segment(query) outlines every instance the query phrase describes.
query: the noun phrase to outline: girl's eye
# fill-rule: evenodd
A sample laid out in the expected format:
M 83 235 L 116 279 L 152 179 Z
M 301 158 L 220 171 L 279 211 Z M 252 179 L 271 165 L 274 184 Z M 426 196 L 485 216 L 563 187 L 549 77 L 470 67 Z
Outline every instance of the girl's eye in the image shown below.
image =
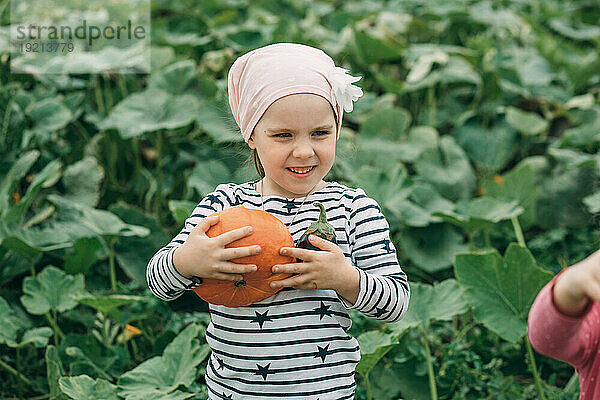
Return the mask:
M 330 133 L 329 131 L 315 131 L 314 133 L 318 136 L 324 136 Z M 284 132 L 276 134 L 275 133 L 274 137 L 288 137 L 286 136 L 291 134 L 287 132 Z

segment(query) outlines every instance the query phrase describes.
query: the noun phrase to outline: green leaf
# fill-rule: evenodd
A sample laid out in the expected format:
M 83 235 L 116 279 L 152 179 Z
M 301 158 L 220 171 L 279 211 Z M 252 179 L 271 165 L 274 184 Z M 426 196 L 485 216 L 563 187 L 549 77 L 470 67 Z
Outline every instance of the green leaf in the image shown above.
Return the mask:
M 355 46 L 353 47 L 360 58 L 367 64 L 373 64 L 382 61 L 389 61 L 401 59 L 402 53 L 394 45 L 382 39 L 375 37 L 364 31 L 353 27 L 354 40 Z
M 180 386 L 189 387 L 195 381 L 197 374 L 196 368 L 209 354 L 210 350 L 207 344 L 201 345 L 198 339 L 200 326 L 196 324 L 191 324 L 182 331 L 166 348 L 162 356 L 152 358 L 144 362 L 132 370 L 122 375 L 119 379 L 119 395 L 129 400 L 145 400 L 149 398 L 162 398 L 166 399 L 177 398 L 185 399 L 194 395 L 175 391 Z
M 138 285 L 145 288 L 147 284 L 145 274 L 148 261 L 154 254 L 159 249 L 165 245 L 170 239 L 158 221 L 156 217 L 142 211 L 123 202 L 119 202 L 109 208 L 109 211 L 115 214 L 125 222 L 132 225 L 144 227 L 150 231 L 150 235 L 143 237 L 135 236 L 119 237 L 115 245 L 115 250 L 119 264 L 128 276 Z
M 41 315 L 45 314 L 51 310 L 62 312 L 75 308 L 78 304 L 72 297 L 83 294 L 84 286 L 84 280 L 83 275 L 70 276 L 54 266 L 48 266 L 34 278 L 30 277 L 25 278 L 23 284 L 23 296 L 21 296 L 21 302 L 30 314 Z
M 179 224 L 183 223 L 191 214 L 197 204 L 193 202 L 185 200 L 168 200 L 168 206 L 171 213 L 176 222 Z
M 462 201 L 458 202 L 454 211 L 437 211 L 431 214 L 441 217 L 444 220 L 462 228 L 471 233 L 489 226 L 495 223 L 515 217 L 523 213 L 523 209 L 516 200 L 511 201 L 498 199 L 486 196 L 484 196 L 467 201 Z
M 368 114 L 360 127 L 359 133 L 361 137 L 374 137 L 385 138 L 389 140 L 393 140 L 402 137 L 405 131 L 411 123 L 411 118 L 410 114 L 407 110 L 400 108 L 392 108 L 390 109 L 377 109 Z
M 121 306 L 126 305 L 146 300 L 142 296 L 122 295 L 96 296 L 89 294 L 85 294 L 75 299 L 80 303 L 91 307 L 99 311 L 106 316 L 112 311 Z
M 90 335 L 68 334 L 61 343 L 59 349 L 59 354 L 68 366 L 71 374 L 76 375 L 86 374 L 94 378 L 111 379 L 120 376 L 123 372 L 123 367 L 129 362 L 128 353 L 123 347 L 115 346 L 110 347 L 101 342 L 95 335 Z M 122 357 L 120 348 L 125 352 L 126 356 Z
M 418 178 L 423 180 L 432 184 L 440 194 L 446 198 L 454 201 L 469 198 L 474 189 L 476 181 L 474 172 L 466 155 L 463 149 L 457 145 L 453 138 L 448 136 L 442 136 L 440 139 L 439 148 L 425 150 L 416 161 L 414 165 Z
M 454 134 L 457 143 L 463 148 L 465 152 L 474 163 L 478 169 L 484 169 L 488 171 L 499 171 L 509 162 L 512 157 L 518 142 L 518 136 L 515 130 L 502 120 L 490 128 L 472 123 L 465 124 L 455 129 Z
M 600 212 L 600 191 L 598 191 L 593 194 L 585 197 L 582 201 L 588 208 L 588 210 L 591 214 L 595 214 Z
M 46 165 L 40 172 L 36 174 L 28 188 L 26 193 L 17 204 L 12 207 L 5 216 L 5 222 L 8 224 L 21 224 L 27 212 L 30 205 L 40 191 L 42 187 L 49 187 L 56 183 L 60 177 L 61 163 L 59 160 L 53 160 Z
M 464 297 L 473 309 L 475 319 L 507 341 L 517 343 L 526 333 L 527 316 L 532 303 L 542 287 L 552 279 L 553 274 L 538 267 L 529 250 L 511 242 L 503 258 L 497 251 L 460 254 L 456 255 L 455 274 L 460 284 L 464 289 Z
M 1 216 L 8 211 L 13 188 L 27 173 L 31 167 L 37 160 L 40 154 L 39 150 L 32 150 L 21 156 L 10 168 L 0 181 L 0 216 Z
M 83 399 L 90 400 L 119 400 L 117 393 L 117 387 L 106 380 L 100 379 L 95 380 L 86 375 L 79 375 L 81 376 L 61 377 L 59 380 L 60 389 L 71 398 L 77 400 Z
M 538 114 L 526 112 L 514 107 L 508 107 L 506 111 L 506 121 L 515 129 L 525 135 L 537 135 L 543 133 L 548 129 L 549 125 L 548 121 L 542 118 Z
M 397 338 L 392 338 L 392 336 L 383 332 L 377 331 L 369 331 L 361 334 L 357 339 L 358 340 L 361 352 L 361 359 L 356 368 L 356 372 L 364 377 L 366 377 L 379 360 L 393 348 L 397 345 Z
M 431 322 L 436 320 L 441 321 L 449 321 L 456 315 L 464 313 L 468 310 L 468 306 L 462 296 L 463 290 L 454 279 L 447 279 L 436 285 L 430 285 L 413 282 L 410 283 L 411 293 L 411 299 L 409 307 L 404 317 L 400 320 L 396 322 L 388 324 L 389 328 L 396 332 L 402 332 L 411 327 L 419 326 L 425 331 L 427 331 Z
M 10 346 L 16 346 L 17 342 L 17 333 L 24 327 L 24 323 L 17 317 L 14 311 L 4 298 L 0 297 L 0 344 L 4 343 Z
M 176 95 L 183 93 L 187 90 L 196 77 L 196 64 L 194 60 L 188 59 L 170 64 L 158 73 L 151 74 L 148 84 L 148 87 L 162 90 L 171 94 Z
M 226 165 L 218 160 L 214 159 L 212 160 L 198 162 L 194 168 L 188 180 L 188 186 L 197 190 L 200 196 L 204 196 L 213 191 L 216 186 L 223 182 L 229 182 L 232 177 Z
M 66 251 L 64 269 L 66 273 L 73 274 L 81 273 L 86 274 L 95 263 L 109 255 L 108 250 L 100 239 L 96 237 L 83 237 L 76 240 L 71 248 Z
M 151 132 L 163 129 L 175 129 L 188 125 L 196 119 L 199 108 L 197 100 L 192 95 L 173 95 L 162 90 L 154 88 L 149 88 L 142 92 L 131 94 L 113 108 L 108 117 L 99 124 L 99 129 L 117 129 L 123 139 L 139 136 L 147 132 Z
M 139 236 L 143 237 L 147 236 L 150 232 L 147 228 L 140 226 L 127 224 L 114 214 L 105 210 L 91 208 L 55 194 L 47 195 L 47 199 L 57 206 L 59 213 L 57 220 L 52 225 L 53 229 L 58 229 L 67 227 L 70 229 L 67 233 L 73 240 L 82 237 L 109 236 Z
M 89 207 L 94 207 L 98 204 L 100 187 L 101 182 L 104 177 L 104 170 L 94 157 L 85 157 L 85 158 L 67 167 L 64 173 L 63 180 L 63 184 L 66 189 L 65 198 Z
M 539 194 L 539 190 L 536 184 L 532 166 L 528 164 L 521 164 L 505 174 L 499 177 L 485 181 L 483 186 L 485 195 L 491 197 L 508 201 L 516 200 L 524 210 L 523 214 L 519 218 L 522 228 L 524 229 L 534 224 L 536 220 L 536 204 Z
M 228 142 L 242 142 L 243 139 L 230 111 L 227 99 L 224 95 L 219 97 L 202 103 L 196 115 L 196 121 L 201 130 L 205 132 L 218 144 Z
M 59 386 L 59 378 L 65 374 L 65 372 L 56 347 L 50 344 L 46 349 L 45 356 L 47 375 L 47 380 L 49 388 L 49 400 L 68 400 L 67 396 L 63 394 Z
M 411 228 L 403 231 L 402 238 L 399 242 L 402 251 L 406 253 L 412 262 L 425 271 L 432 273 L 451 267 L 454 261 L 454 257 L 456 253 L 468 251 L 468 246 L 464 241 L 461 234 L 453 227 L 446 224 L 432 224 L 424 228 Z
M 49 338 L 53 336 L 53 331 L 48 327 L 37 327 L 29 330 L 25 332 L 19 344 L 20 347 L 31 343 L 36 347 L 41 348 L 46 347 L 49 341 Z

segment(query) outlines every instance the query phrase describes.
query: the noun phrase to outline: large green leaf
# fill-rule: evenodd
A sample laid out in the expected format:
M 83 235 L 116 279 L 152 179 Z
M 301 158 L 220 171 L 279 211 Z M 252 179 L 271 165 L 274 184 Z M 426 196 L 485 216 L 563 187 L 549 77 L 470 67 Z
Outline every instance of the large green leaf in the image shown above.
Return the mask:
M 84 286 L 84 280 L 83 275 L 70 276 L 54 266 L 48 266 L 34 278 L 28 276 L 23 282 L 23 296 L 21 296 L 21 302 L 30 314 L 41 315 L 45 314 L 51 310 L 62 312 L 75 308 L 78 304 L 74 297 L 83 294 Z
M 59 354 L 64 361 L 72 375 L 77 375 L 86 374 L 93 378 L 111 379 L 120 376 L 123 372 L 123 368 L 129 363 L 129 354 L 127 350 L 122 347 L 115 345 L 110 347 L 101 342 L 95 335 L 88 334 L 84 335 L 74 334 L 71 333 L 66 336 L 61 343 L 59 349 Z
M 398 108 L 392 108 L 390 109 L 380 109 L 372 111 L 361 124 L 359 132 L 361 137 L 382 137 L 391 140 L 401 138 L 408 127 L 410 125 L 411 119 L 410 113 L 404 109 Z
M 369 331 L 361 334 L 357 339 L 359 343 L 361 352 L 361 359 L 356 368 L 356 372 L 364 377 L 366 377 L 379 360 L 393 348 L 397 345 L 397 338 L 389 334 L 379 331 Z
M 468 306 L 462 296 L 463 290 L 454 279 L 447 279 L 436 285 L 430 285 L 413 282 L 410 283 L 411 293 L 411 299 L 408 311 L 404 317 L 397 322 L 387 325 L 395 332 L 403 332 L 408 328 L 418 326 L 425 331 L 428 329 L 431 322 L 436 320 L 445 321 L 451 320 L 456 315 L 461 314 L 467 311 Z
M 548 121 L 534 113 L 526 112 L 514 107 L 508 107 L 506 111 L 506 121 L 515 129 L 525 135 L 537 135 L 546 131 L 549 125 Z
M 119 400 L 117 393 L 117 387 L 106 380 L 100 379 L 95 380 L 86 375 L 79 375 L 81 376 L 61 377 L 59 380 L 60 389 L 71 398 L 77 400 L 83 399 L 90 400 Z
M 404 230 L 401 239 L 399 242 L 402 251 L 406 253 L 412 262 L 422 269 L 431 273 L 451 267 L 454 261 L 454 257 L 456 253 L 468 251 L 468 247 L 461 235 L 454 227 L 441 223 L 428 225 L 426 228 L 411 228 Z
M 146 300 L 142 296 L 122 295 L 95 296 L 90 294 L 86 294 L 76 298 L 79 303 L 89 306 L 101 312 L 102 314 L 107 315 L 112 311 L 121 306 L 126 305 Z
M 164 246 L 170 239 L 158 221 L 156 217 L 143 212 L 135 207 L 119 202 L 108 209 L 120 218 L 126 223 L 138 226 L 142 226 L 149 230 L 150 234 L 144 237 L 136 236 L 119 237 L 115 245 L 115 250 L 119 264 L 128 276 L 140 287 L 146 287 L 146 279 L 145 274 L 148 261 L 158 249 Z
M 47 196 L 47 199 L 56 205 L 58 209 L 57 221 L 50 225 L 55 229 L 68 226 L 70 230 L 68 233 L 73 240 L 82 237 L 107 236 L 138 236 L 145 237 L 150 233 L 148 229 L 142 226 L 132 225 L 124 223 L 121 219 L 114 214 L 106 210 L 92 208 L 75 202 L 58 195 L 52 194 Z
M 68 398 L 61 390 L 59 386 L 59 378 L 65 375 L 64 367 L 63 366 L 56 347 L 50 344 L 46 349 L 45 354 L 48 388 L 49 386 L 49 400 L 67 400 Z
M 15 345 L 17 344 L 17 333 L 24 327 L 24 323 L 16 315 L 14 311 L 4 298 L 0 297 L 0 344 Z
M 484 169 L 488 171 L 499 171 L 506 165 L 511 158 L 516 148 L 518 136 L 515 130 L 505 122 L 501 121 L 490 128 L 472 123 L 466 124 L 455 129 L 454 134 L 456 141 L 465 151 L 478 169 Z
M 457 203 L 455 211 L 438 211 L 431 213 L 435 216 L 439 216 L 444 220 L 462 228 L 471 233 L 489 226 L 500 221 L 510 219 L 523 213 L 523 208 L 519 206 L 517 200 L 507 201 L 485 196 L 467 201 L 461 201 Z
M 502 176 L 485 181 L 483 186 L 485 195 L 486 196 L 509 201 L 516 200 L 524 210 L 523 214 L 518 218 L 523 230 L 535 223 L 536 215 L 536 203 L 539 193 L 538 187 L 535 183 L 535 179 L 532 167 L 528 164 L 521 164 Z
M 229 109 L 227 98 L 224 96 L 220 96 L 215 99 L 205 101 L 200 106 L 196 116 L 196 120 L 199 127 L 205 132 L 217 143 L 243 141 L 243 139 Z
M 26 175 L 29 170 L 39 157 L 40 153 L 38 150 L 33 150 L 24 154 L 12 165 L 8 171 L 0 180 L 0 217 L 8 211 L 13 187 L 19 182 L 22 177 Z
M 460 254 L 456 256 L 455 274 L 461 286 L 465 289 L 464 297 L 473 309 L 474 317 L 505 340 L 515 343 L 521 339 L 526 333 L 527 316 L 532 303 L 541 288 L 552 279 L 553 274 L 537 266 L 535 260 L 528 249 L 522 247 L 512 242 L 503 257 L 496 251 Z
M 191 397 L 192 393 L 183 393 L 177 390 L 180 386 L 188 387 L 195 381 L 197 374 L 196 368 L 208 355 L 210 350 L 207 344 L 201 345 L 198 339 L 201 327 L 195 323 L 185 328 L 166 348 L 162 356 L 158 356 L 147 360 L 132 370 L 122 375 L 119 379 L 119 395 L 129 400 L 166 399 L 183 399 Z
M 185 92 L 194 80 L 196 75 L 196 63 L 191 58 L 168 65 L 161 71 L 151 75 L 148 84 L 148 88 L 156 88 L 175 95 L 181 94 Z
M 101 182 L 104 177 L 104 170 L 94 157 L 86 157 L 75 163 L 68 166 L 65 170 L 63 178 L 63 184 L 66 189 L 65 198 L 89 207 L 96 207 L 100 195 L 99 191 Z
M 476 180 L 474 172 L 466 155 L 463 149 L 455 143 L 453 138 L 446 136 L 442 136 L 439 144 L 439 148 L 424 151 L 416 161 L 414 165 L 416 171 L 419 178 L 431 183 L 444 197 L 454 201 L 461 199 L 468 199 L 473 191 L 475 186 Z
M 218 159 L 198 162 L 194 168 L 188 180 L 188 186 L 197 190 L 200 196 L 204 196 L 213 191 L 217 185 L 223 182 L 229 182 L 231 179 L 231 175 L 226 165 Z
M 118 130 L 122 138 L 126 139 L 162 129 L 175 129 L 189 124 L 196 119 L 199 108 L 196 98 L 189 95 L 174 95 L 155 88 L 149 88 L 143 92 L 130 95 L 114 107 L 108 117 L 100 123 L 100 129 L 107 129 L 113 128 Z

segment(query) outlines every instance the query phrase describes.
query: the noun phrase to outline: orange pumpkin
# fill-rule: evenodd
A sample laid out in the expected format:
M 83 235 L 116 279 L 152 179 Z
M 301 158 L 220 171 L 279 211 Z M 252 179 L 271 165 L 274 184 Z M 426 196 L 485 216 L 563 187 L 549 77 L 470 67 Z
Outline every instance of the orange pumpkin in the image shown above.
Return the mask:
M 241 281 L 233 281 L 205 278 L 202 283 L 194 288 L 194 292 L 200 297 L 209 303 L 234 307 L 246 306 L 265 299 L 277 293 L 281 288 L 274 289 L 269 286 L 272 281 L 284 279 L 292 274 L 274 274 L 270 271 L 273 265 L 278 264 L 290 263 L 296 260 L 292 257 L 280 255 L 279 251 L 283 247 L 294 247 L 294 241 L 288 229 L 282 222 L 272 215 L 262 210 L 248 209 L 240 205 L 217 212 L 220 217 L 219 222 L 211 227 L 206 233 L 208 237 L 214 237 L 229 231 L 246 226 L 251 226 L 255 229 L 252 234 L 227 244 L 226 248 L 260 245 L 262 251 L 257 255 L 238 258 L 229 260 L 233 263 L 258 265 L 257 271 L 241 275 L 245 278 Z

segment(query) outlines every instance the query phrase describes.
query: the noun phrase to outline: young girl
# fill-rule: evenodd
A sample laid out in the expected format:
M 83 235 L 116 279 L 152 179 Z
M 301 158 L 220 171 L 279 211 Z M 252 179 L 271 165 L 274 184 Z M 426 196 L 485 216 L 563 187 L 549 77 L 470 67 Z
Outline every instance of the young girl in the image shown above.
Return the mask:
M 241 274 L 253 271 L 254 266 L 236 264 L 228 260 L 260 253 L 259 247 L 224 248 L 229 243 L 252 233 L 247 226 L 209 239 L 205 232 L 219 220 L 208 215 L 236 205 L 265 210 L 281 220 L 288 228 L 296 243 L 311 223 L 318 219 L 319 209 L 311 204 L 317 200 L 325 206 L 328 220 L 335 228 L 337 245 L 315 236 L 310 242 L 323 251 L 282 247 L 281 253 L 299 258 L 305 262 L 273 266 L 273 272 L 294 273 L 291 277 L 273 284 L 282 289 L 274 296 L 246 307 L 232 308 L 210 304 L 211 322 L 205 335 L 212 350 L 205 377 L 211 399 L 268 399 L 291 398 L 304 400 L 353 399 L 355 390 L 354 369 L 360 358 L 359 342 L 347 333 L 351 325 L 348 309 L 356 309 L 369 317 L 385 321 L 396 321 L 406 313 L 409 297 L 409 284 L 399 264 L 389 233 L 389 226 L 376 201 L 368 197 L 362 189 L 354 189 L 323 179 L 332 168 L 344 110 L 350 112 L 362 91 L 351 83 L 361 79 L 349 75 L 321 50 L 299 44 L 279 43 L 257 49 L 238 58 L 230 69 L 228 77 L 229 102 L 244 139 L 252 150 L 255 164 L 262 179 L 242 184 L 221 184 L 198 204 L 181 231 L 171 242 L 156 253 L 147 266 L 147 280 L 151 291 L 161 299 L 172 300 L 201 283 L 202 278 L 241 280 Z
M 528 325 L 528 337 L 533 347 L 541 354 L 567 362 L 574 366 L 579 375 L 580 391 L 580 399 L 600 399 L 600 255 L 600 249 L 587 258 L 574 265 L 563 270 L 540 291 L 529 312 Z

